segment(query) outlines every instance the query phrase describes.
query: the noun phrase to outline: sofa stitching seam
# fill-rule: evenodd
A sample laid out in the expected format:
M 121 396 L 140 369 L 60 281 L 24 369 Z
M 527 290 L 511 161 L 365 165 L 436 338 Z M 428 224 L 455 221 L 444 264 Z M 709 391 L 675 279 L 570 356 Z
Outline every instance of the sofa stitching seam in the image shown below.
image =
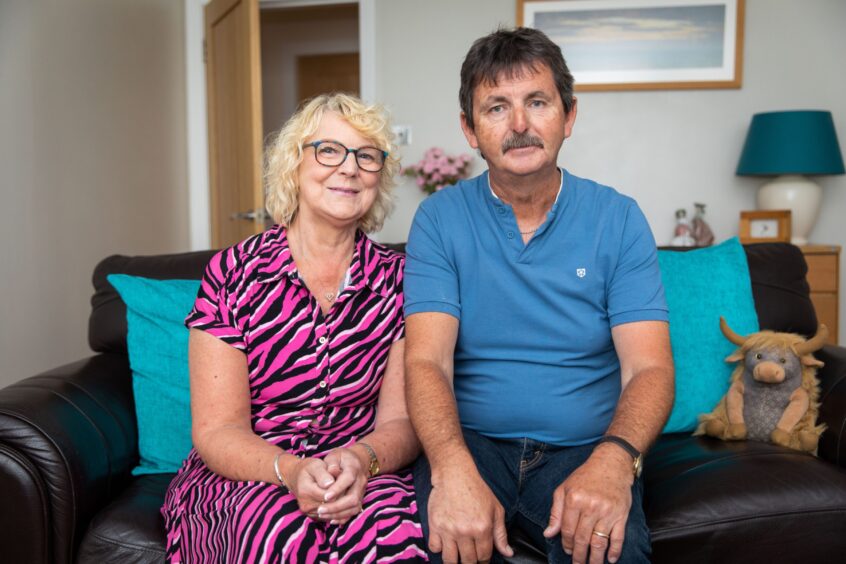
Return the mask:
M 155 549 L 133 544 L 121 542 L 115 540 L 101 535 L 101 534 L 92 531 L 88 534 L 98 540 L 111 545 L 123 548 L 126 548 L 159 555 L 165 553 L 165 551 Z
M 682 531 L 687 530 L 717 525 L 729 524 L 741 521 L 754 521 L 765 520 L 787 516 L 832 513 L 842 513 L 846 514 L 846 507 L 841 508 L 823 508 L 812 510 L 773 513 L 764 515 L 746 516 L 729 519 L 719 520 L 715 520 L 680 526 L 661 528 L 650 528 L 650 532 L 653 536 L 657 533 Z

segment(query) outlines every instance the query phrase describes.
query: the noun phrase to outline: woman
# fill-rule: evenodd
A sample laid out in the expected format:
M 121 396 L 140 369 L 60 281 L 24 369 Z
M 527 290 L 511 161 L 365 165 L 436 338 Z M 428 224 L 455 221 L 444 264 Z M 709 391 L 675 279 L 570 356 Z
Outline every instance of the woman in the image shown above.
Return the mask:
M 191 329 L 189 345 L 193 449 L 170 486 L 162 510 L 166 523 L 168 560 L 179 562 L 322 562 L 419 561 L 425 557 L 410 472 L 405 468 L 420 451 L 404 403 L 402 288 L 403 257 L 370 241 L 363 232 L 379 229 L 390 207 L 390 192 L 399 163 L 390 152 L 391 131 L 382 111 L 346 94 L 315 97 L 291 118 L 269 150 L 267 170 L 267 206 L 278 225 L 214 256 L 208 265 L 195 306 L 185 321 Z

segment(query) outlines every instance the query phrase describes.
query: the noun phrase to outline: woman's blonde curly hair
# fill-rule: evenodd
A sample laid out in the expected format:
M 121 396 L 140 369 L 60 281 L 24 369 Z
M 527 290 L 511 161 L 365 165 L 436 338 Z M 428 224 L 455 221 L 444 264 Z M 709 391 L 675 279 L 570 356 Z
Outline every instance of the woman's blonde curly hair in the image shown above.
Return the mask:
M 303 143 L 316 132 L 324 114 L 328 111 L 337 113 L 360 134 L 382 150 L 388 152 L 384 167 L 380 173 L 380 181 L 376 198 L 370 209 L 359 221 L 359 228 L 368 233 L 379 230 L 393 206 L 391 192 L 396 184 L 395 177 L 400 169 L 400 162 L 395 154 L 394 137 L 385 108 L 376 104 L 367 104 L 355 96 L 342 93 L 331 93 L 317 96 L 307 101 L 286 123 L 274 138 L 267 149 L 264 175 L 266 196 L 266 208 L 276 223 L 289 226 L 297 214 L 299 193 L 298 169 L 304 158 Z

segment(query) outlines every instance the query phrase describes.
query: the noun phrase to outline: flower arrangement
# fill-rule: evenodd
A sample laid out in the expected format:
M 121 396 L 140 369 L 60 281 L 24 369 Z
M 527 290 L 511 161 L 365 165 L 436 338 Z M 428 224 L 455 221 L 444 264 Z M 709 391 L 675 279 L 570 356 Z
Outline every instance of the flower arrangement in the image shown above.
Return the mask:
M 455 156 L 447 155 L 440 147 L 432 147 L 425 152 L 421 161 L 403 169 L 402 174 L 416 179 L 416 183 L 426 194 L 431 194 L 468 177 L 471 162 L 473 158 L 468 154 L 462 154 Z

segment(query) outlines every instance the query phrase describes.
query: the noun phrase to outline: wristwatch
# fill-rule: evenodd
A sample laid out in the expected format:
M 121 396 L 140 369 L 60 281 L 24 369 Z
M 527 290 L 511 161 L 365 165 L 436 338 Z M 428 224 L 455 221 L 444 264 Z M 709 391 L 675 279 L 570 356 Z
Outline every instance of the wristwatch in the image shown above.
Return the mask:
M 370 460 L 369 473 L 369 477 L 372 477 L 378 474 L 380 470 L 380 467 L 378 459 L 374 450 L 370 445 L 364 442 L 358 442 L 357 444 L 361 445 L 367 452 L 369 456 Z
M 641 452 L 636 449 L 633 445 L 621 437 L 613 435 L 605 435 L 597 441 L 597 445 L 606 442 L 610 442 L 616 444 L 621 447 L 633 457 L 633 464 L 632 468 L 635 479 L 639 478 L 642 472 L 643 462 L 643 456 Z

